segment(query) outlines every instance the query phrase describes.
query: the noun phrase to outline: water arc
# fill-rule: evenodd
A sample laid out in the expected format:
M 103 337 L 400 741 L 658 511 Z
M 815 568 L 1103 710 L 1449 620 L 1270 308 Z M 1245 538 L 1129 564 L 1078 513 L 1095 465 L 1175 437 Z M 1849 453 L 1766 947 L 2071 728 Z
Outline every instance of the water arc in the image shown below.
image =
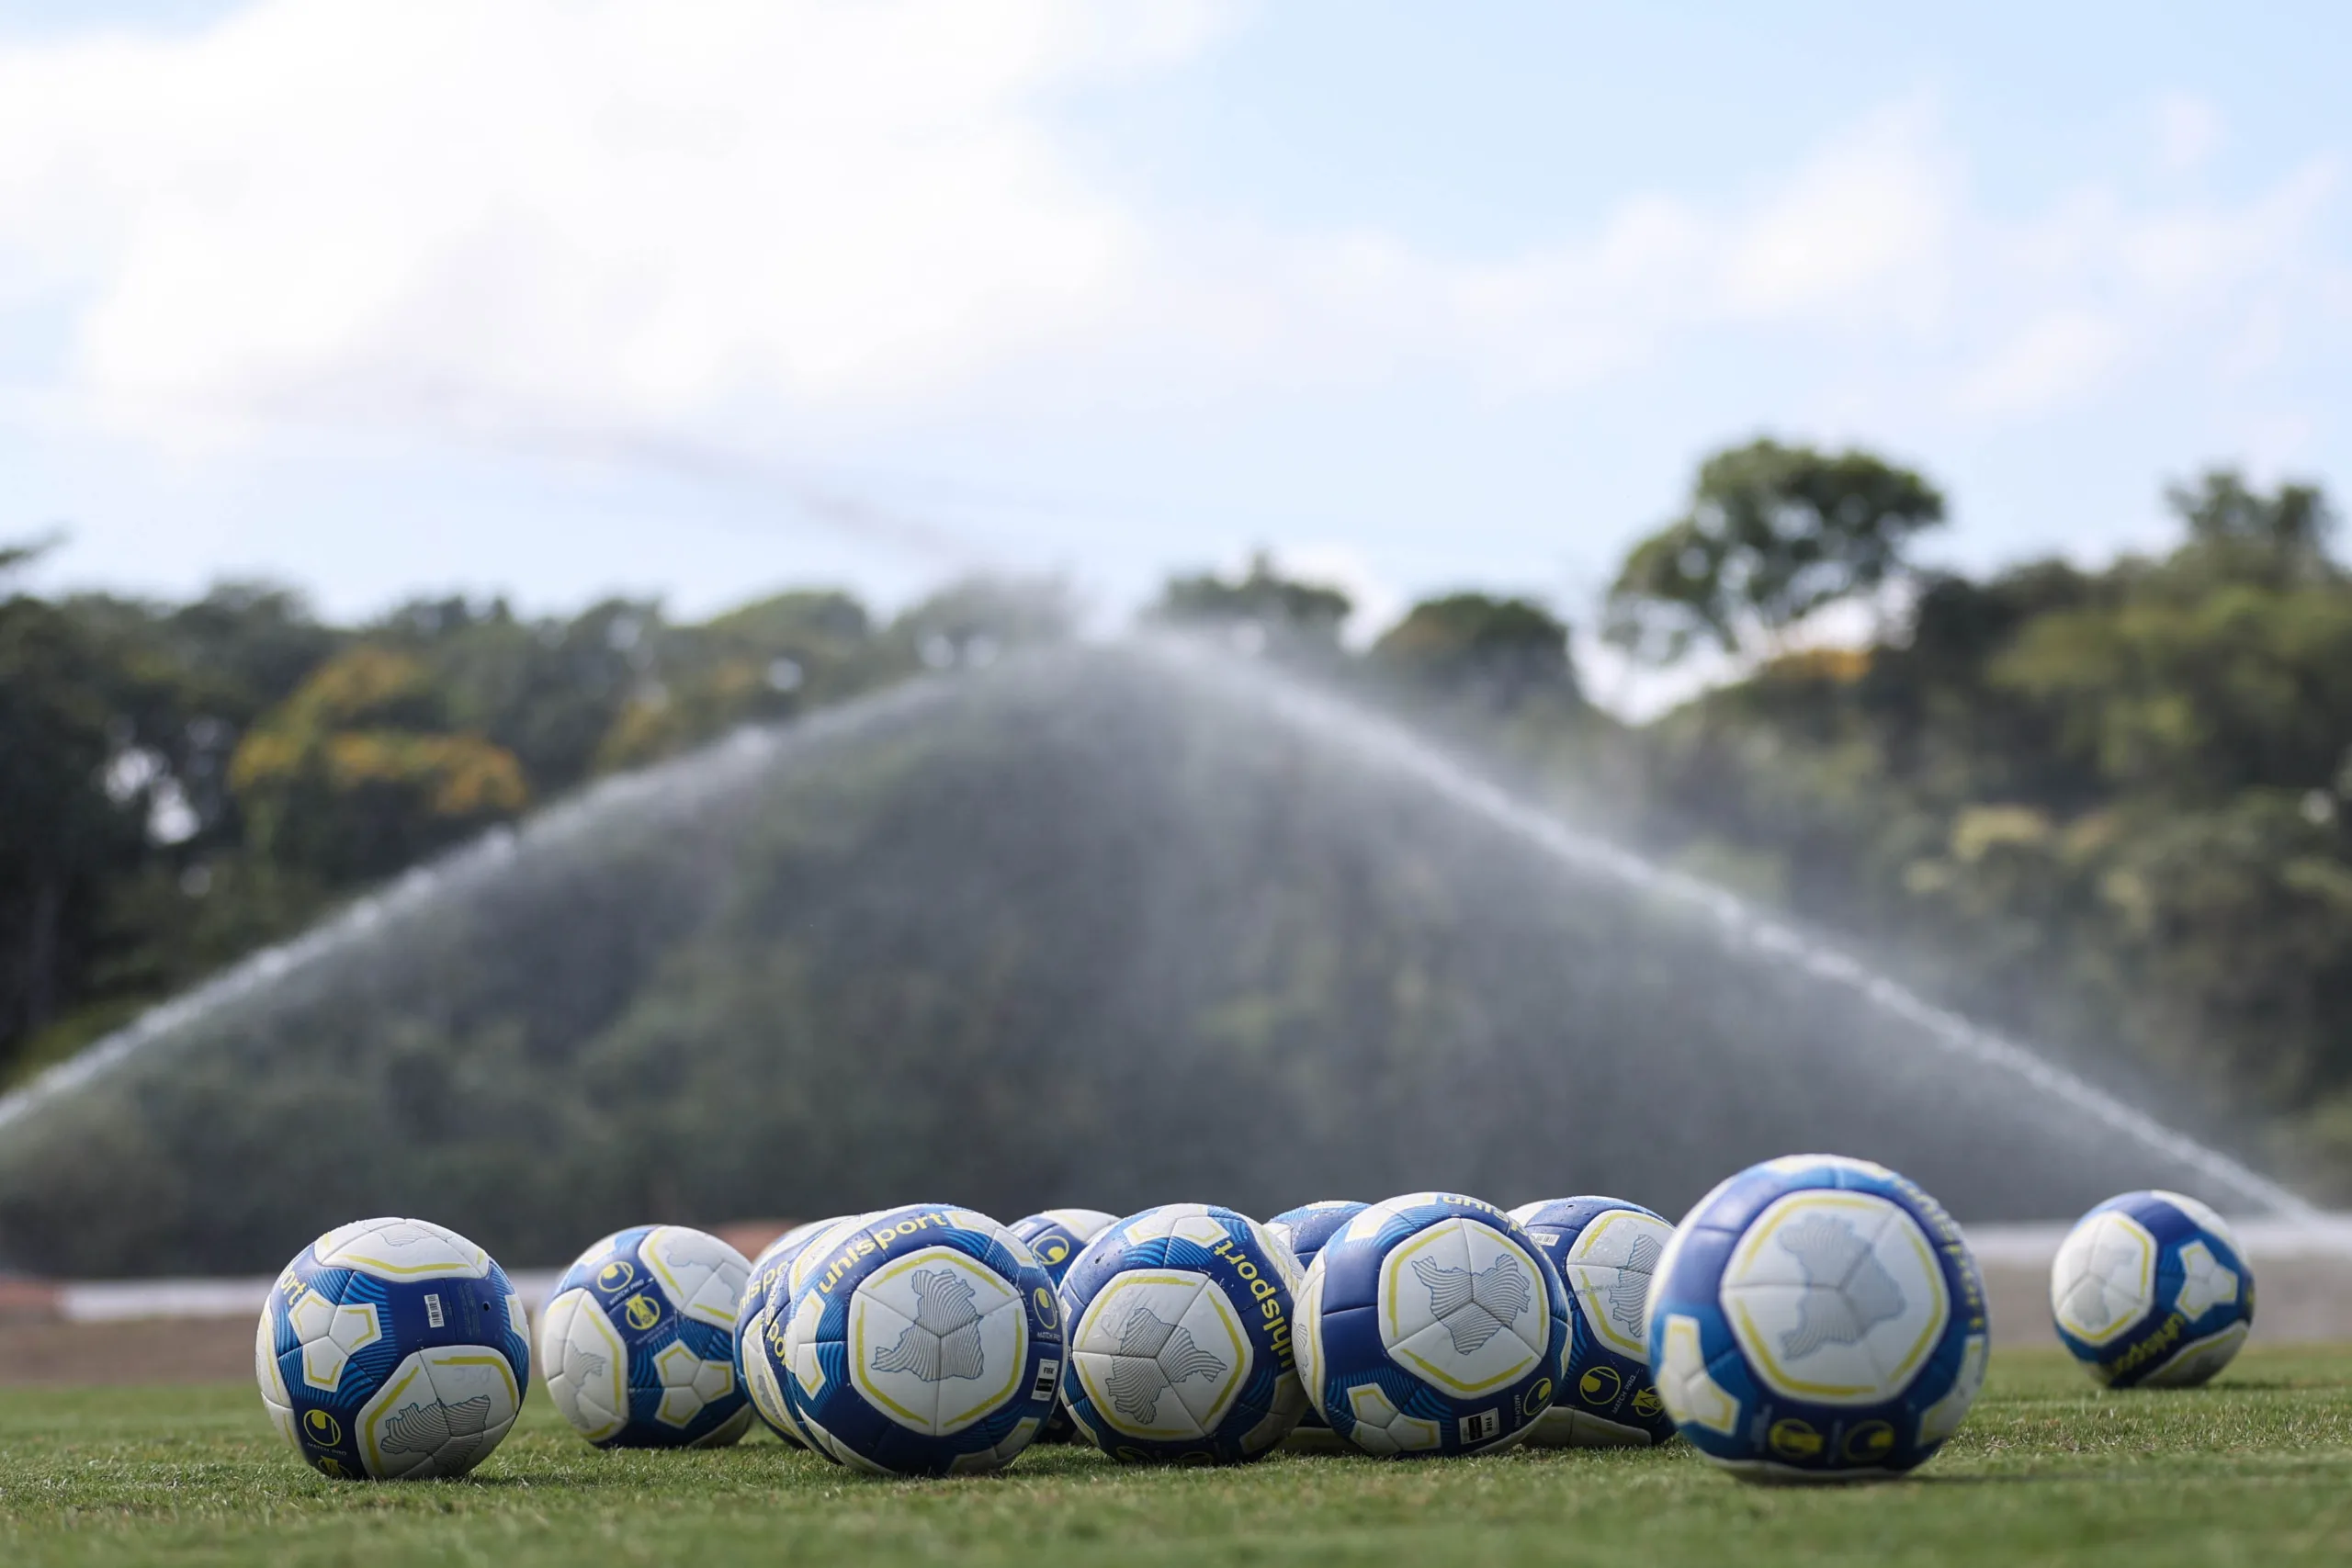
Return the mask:
M 585 1237 L 649 1213 L 688 1222 L 850 1211 L 930 1190 L 1010 1213 L 1068 1201 L 1122 1211 L 1183 1195 L 1269 1213 L 1305 1197 L 1444 1185 L 1513 1202 L 1574 1190 L 1614 1190 L 1675 1213 L 1729 1168 L 1794 1148 L 1828 1145 L 1901 1165 L 1971 1219 L 2047 1219 L 2132 1185 L 2176 1185 L 2233 1210 L 2306 1211 L 2291 1192 L 1698 883 L 1676 878 L 1531 809 L 1385 719 L 1262 668 L 1173 644 L 1059 649 L 882 694 L 788 729 L 753 733 L 608 785 L 456 854 L 279 952 L 249 962 L 0 1107 L 0 1259 L 83 1275 L 266 1269 L 322 1226 L 358 1212 L 426 1212 L 521 1263 L 570 1256 Z
M 1238 679 L 1227 670 L 1223 677 L 1243 699 L 1261 701 L 1292 722 L 1415 776 L 1442 796 L 1496 823 L 1566 865 L 1618 881 L 1630 889 L 1658 892 L 1706 913 L 1729 944 L 1791 964 L 1831 985 L 1848 988 L 1918 1031 L 1934 1046 L 2007 1076 L 2098 1125 L 2143 1145 L 2154 1156 L 2195 1170 L 2239 1203 L 2280 1217 L 2316 1221 L 2323 1213 L 2309 1201 L 2235 1158 L 2169 1126 L 2028 1048 L 1933 1002 L 1849 954 L 1763 913 L 1724 888 L 1656 863 L 1514 798 L 1406 728 L 1273 671 Z M 1198 644 L 1165 638 L 1150 644 L 1161 658 L 1213 669 L 1220 656 Z

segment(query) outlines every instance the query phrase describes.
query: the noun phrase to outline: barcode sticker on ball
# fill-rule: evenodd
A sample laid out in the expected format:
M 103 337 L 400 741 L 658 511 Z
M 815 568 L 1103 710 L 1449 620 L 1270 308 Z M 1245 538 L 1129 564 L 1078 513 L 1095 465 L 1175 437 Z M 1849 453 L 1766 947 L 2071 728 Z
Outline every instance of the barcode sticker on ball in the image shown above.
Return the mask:
M 427 1293 L 424 1297 L 429 1325 L 434 1328 L 442 1328 L 445 1325 L 445 1317 L 441 1298 L 437 1293 Z
M 1046 1359 L 1040 1361 L 1030 1397 L 1034 1400 L 1050 1399 L 1056 1392 L 1061 1362 L 1058 1359 Z

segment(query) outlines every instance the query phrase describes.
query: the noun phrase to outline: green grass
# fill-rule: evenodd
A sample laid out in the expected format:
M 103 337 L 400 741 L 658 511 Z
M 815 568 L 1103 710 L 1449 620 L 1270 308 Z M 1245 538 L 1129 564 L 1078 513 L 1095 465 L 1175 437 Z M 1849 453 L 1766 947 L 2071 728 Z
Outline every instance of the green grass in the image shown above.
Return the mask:
M 602 1454 L 586 1448 L 537 1398 L 517 1432 L 468 1480 L 413 1484 L 330 1483 L 278 1446 L 247 1387 L 0 1391 L 0 1561 L 9 1564 L 149 1562 L 594 1564 L 816 1562 L 853 1568 L 904 1562 L 1273 1563 L 1526 1564 L 1871 1564 L 2052 1562 L 2120 1564 L 2352 1562 L 2352 1351 L 2254 1350 L 2207 1391 L 2101 1395 L 2054 1353 L 2005 1353 L 1963 1432 L 1917 1480 L 1888 1486 L 1818 1492 L 1749 1488 L 1713 1472 L 1689 1452 L 1536 1453 L 1418 1464 L 1283 1456 L 1235 1472 L 1131 1471 L 1076 1450 L 1034 1450 L 1002 1476 L 928 1483 L 865 1481 L 764 1439 L 711 1454 Z

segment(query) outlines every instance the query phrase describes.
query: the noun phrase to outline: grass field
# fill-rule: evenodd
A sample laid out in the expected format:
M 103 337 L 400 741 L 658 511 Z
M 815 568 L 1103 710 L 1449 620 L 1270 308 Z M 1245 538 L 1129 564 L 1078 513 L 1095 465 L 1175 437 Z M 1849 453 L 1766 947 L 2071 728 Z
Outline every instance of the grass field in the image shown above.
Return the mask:
M 2252 1350 L 2210 1390 L 2103 1396 L 2053 1352 L 2003 1353 L 1971 1421 L 1942 1456 L 1912 1483 L 1835 1492 L 1766 1491 L 1736 1484 L 1679 1448 L 1639 1453 L 1518 1453 L 1487 1460 L 1413 1464 L 1283 1456 L 1234 1472 L 1133 1471 L 1071 1449 L 1035 1449 L 1002 1477 L 912 1484 L 863 1480 L 762 1438 L 729 1451 L 663 1455 L 599 1454 L 573 1438 L 540 1397 L 519 1430 L 469 1479 L 413 1485 L 332 1483 L 302 1468 L 267 1428 L 250 1386 L 0 1391 L 0 1561 L 12 1565 L 101 1562 L 622 1564 L 689 1561 L 888 1564 L 903 1562 L 1305 1563 L 1715 1565 L 2068 1562 L 2120 1564 L 2352 1562 L 2352 1351 Z

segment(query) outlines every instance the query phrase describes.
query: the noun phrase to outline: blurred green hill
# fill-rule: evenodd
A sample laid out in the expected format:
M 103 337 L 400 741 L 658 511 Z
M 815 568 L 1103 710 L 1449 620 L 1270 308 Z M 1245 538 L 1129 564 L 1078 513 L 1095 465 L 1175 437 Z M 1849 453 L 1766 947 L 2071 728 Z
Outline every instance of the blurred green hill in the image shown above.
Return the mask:
M 1199 679 L 1148 645 L 1046 649 L 899 690 L 615 781 L 440 866 L 321 949 L 184 1018 L 130 1058 L 0 1126 L 0 1256 L 66 1273 L 264 1270 L 338 1216 L 427 1212 L 518 1262 L 554 1262 L 632 1215 L 829 1214 L 935 1191 L 1005 1214 L 1083 1198 L 1117 1212 L 1182 1195 L 1271 1213 L 1310 1195 L 1451 1187 L 1510 1199 L 1608 1187 L 1674 1210 L 1732 1168 L 1822 1144 L 1894 1160 L 1969 1217 L 2024 1217 L 2089 1202 L 2142 1174 L 2202 1191 L 2199 1178 L 2054 1104 L 2018 1106 L 2017 1081 L 1939 1053 L 1861 998 L 1768 955 L 1735 953 L 1695 910 L 1551 862 L 1498 826 L 1245 700 L 1265 671 L 1243 663 Z
M 1050 585 L 958 585 L 883 624 L 850 595 L 833 591 L 786 592 L 700 624 L 675 624 L 651 601 L 608 600 L 569 618 L 523 618 L 500 601 L 418 601 L 356 627 L 322 623 L 290 589 L 231 583 L 182 605 L 96 595 L 0 597 L 0 1086 L 21 1079 L 262 944 L 286 937 L 399 871 L 592 781 L 673 755 L 742 724 L 785 720 L 933 668 L 976 660 L 1063 629 L 1066 611 Z M 37 552 L 0 550 L 0 581 Z

